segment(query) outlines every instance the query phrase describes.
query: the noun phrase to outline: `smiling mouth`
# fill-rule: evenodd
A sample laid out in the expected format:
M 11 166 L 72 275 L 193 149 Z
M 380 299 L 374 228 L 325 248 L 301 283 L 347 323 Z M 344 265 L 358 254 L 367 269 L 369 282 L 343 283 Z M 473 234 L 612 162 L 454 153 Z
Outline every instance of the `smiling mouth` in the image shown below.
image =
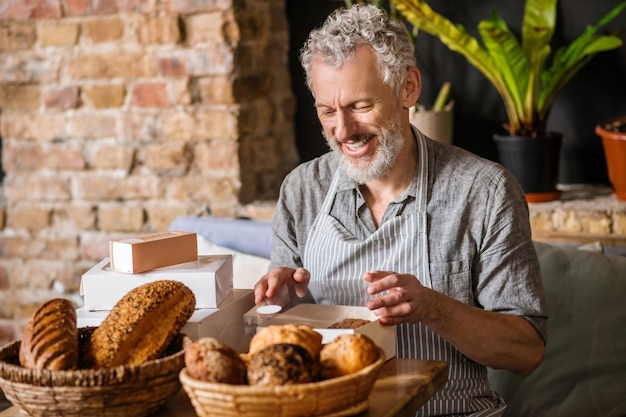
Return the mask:
M 351 151 L 355 151 L 366 145 L 369 141 L 371 141 L 374 136 L 372 135 L 368 135 L 370 136 L 362 136 L 357 140 L 351 140 L 343 142 L 340 143 L 345 146 L 348 147 Z

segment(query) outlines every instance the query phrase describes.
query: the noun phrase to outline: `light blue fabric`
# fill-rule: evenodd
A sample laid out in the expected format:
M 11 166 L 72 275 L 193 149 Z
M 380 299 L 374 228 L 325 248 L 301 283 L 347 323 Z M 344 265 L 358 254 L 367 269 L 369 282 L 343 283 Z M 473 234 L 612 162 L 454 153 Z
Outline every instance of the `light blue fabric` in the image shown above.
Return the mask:
M 509 372 L 490 370 L 489 378 L 493 389 L 502 394 L 509 405 L 504 416 L 517 417 L 588 417 L 592 416 L 613 417 L 626 416 L 626 258 L 555 246 L 535 241 L 547 297 L 548 318 L 548 340 L 543 361 L 533 374 L 523 379 Z
M 203 237 L 214 244 L 247 254 L 268 258 L 270 257 L 272 245 L 272 235 L 271 222 L 249 220 L 247 219 L 232 219 L 218 218 L 210 215 L 205 217 L 193 216 L 181 216 L 176 218 L 170 225 L 170 230 L 177 230 L 194 232 Z

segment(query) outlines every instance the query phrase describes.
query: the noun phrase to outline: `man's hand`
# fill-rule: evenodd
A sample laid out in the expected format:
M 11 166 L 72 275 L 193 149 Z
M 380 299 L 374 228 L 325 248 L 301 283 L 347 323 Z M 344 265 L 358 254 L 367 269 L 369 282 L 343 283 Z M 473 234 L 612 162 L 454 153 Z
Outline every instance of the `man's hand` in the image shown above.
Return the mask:
M 287 286 L 290 294 L 294 294 L 301 298 L 305 296 L 310 278 L 310 272 L 302 267 L 297 269 L 284 267 L 274 267 L 257 282 L 254 287 L 255 301 L 255 305 L 268 298 L 276 297 L 284 286 Z
M 424 315 L 428 312 L 429 294 L 414 275 L 406 274 L 398 274 L 394 272 L 382 271 L 373 271 L 364 274 L 363 279 L 370 284 L 367 289 L 369 297 L 373 297 L 367 304 L 368 309 L 372 310 L 379 318 L 380 323 L 384 325 L 391 325 L 398 324 L 403 322 L 414 323 L 421 321 Z M 388 292 L 385 294 L 380 294 L 384 291 Z
M 527 375 L 537 367 L 543 357 L 544 345 L 538 333 L 527 320 L 518 316 L 485 310 L 462 303 L 436 291 L 422 286 L 416 276 L 392 272 L 375 271 L 364 274 L 363 279 L 371 284 L 368 287 L 368 296 L 376 296 L 368 302 L 367 307 L 377 315 L 381 324 L 390 325 L 406 322 L 413 323 L 421 322 L 453 345 L 472 360 L 495 369 L 507 369 L 521 375 Z

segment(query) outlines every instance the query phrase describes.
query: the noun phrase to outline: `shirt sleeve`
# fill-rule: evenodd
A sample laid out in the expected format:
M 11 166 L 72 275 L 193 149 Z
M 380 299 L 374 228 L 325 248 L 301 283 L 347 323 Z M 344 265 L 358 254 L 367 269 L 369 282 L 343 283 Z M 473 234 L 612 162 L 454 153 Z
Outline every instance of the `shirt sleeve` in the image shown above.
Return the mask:
M 547 316 L 543 286 L 538 258 L 531 237 L 528 208 L 523 191 L 507 171 L 500 179 L 492 188 L 493 192 L 485 211 L 484 237 L 478 251 L 473 274 L 476 302 L 485 309 L 523 317 L 536 329 L 545 342 L 547 338 Z

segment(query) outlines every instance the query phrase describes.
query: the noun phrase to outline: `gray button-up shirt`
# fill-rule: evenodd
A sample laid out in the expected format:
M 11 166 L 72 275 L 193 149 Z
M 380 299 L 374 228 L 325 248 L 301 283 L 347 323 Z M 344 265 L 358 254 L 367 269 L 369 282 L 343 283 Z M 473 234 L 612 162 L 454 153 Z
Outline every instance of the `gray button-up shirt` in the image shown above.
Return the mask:
M 465 303 L 489 310 L 522 316 L 534 326 L 545 341 L 547 316 L 538 260 L 532 244 L 527 205 L 523 191 L 511 174 L 498 164 L 481 158 L 457 147 L 443 145 L 428 139 L 428 174 L 427 207 L 429 267 L 433 289 Z M 271 260 L 272 266 L 301 267 L 309 230 L 318 213 L 338 164 L 333 154 L 329 153 L 302 164 L 286 177 L 281 189 L 273 225 L 274 239 Z M 375 229 L 374 221 L 357 186 L 342 172 L 330 214 L 357 238 L 364 239 Z M 384 215 L 383 221 L 415 208 L 418 184 L 415 178 L 405 192 L 390 205 Z M 418 275 L 417 265 L 414 271 L 395 271 Z

